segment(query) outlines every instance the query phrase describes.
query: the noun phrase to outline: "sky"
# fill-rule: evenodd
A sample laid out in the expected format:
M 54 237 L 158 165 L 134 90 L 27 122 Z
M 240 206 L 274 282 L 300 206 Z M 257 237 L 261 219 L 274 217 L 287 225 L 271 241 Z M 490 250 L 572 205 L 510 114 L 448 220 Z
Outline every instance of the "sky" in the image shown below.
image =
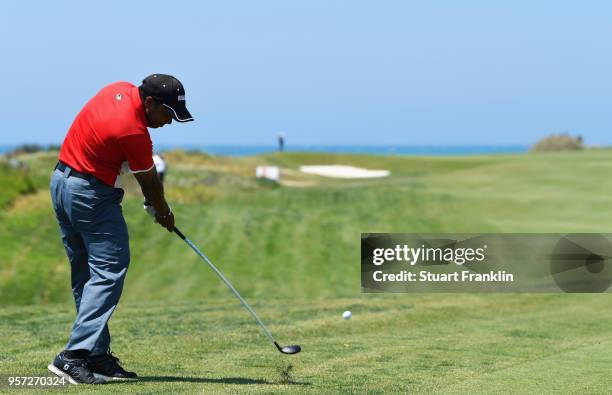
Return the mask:
M 171 125 L 150 132 L 156 145 L 275 144 L 277 133 L 284 130 L 288 144 L 401 145 L 530 144 L 551 133 L 567 132 L 581 135 L 587 144 L 612 145 L 612 2 L 578 1 L 377 1 L 291 0 L 162 2 L 158 1 L 23 1 L 4 2 L 0 18 L 0 144 L 35 143 L 60 143 L 81 107 L 103 86 L 114 81 L 129 81 L 137 85 L 150 73 L 169 73 L 180 79 L 186 88 L 186 100 L 195 122 Z

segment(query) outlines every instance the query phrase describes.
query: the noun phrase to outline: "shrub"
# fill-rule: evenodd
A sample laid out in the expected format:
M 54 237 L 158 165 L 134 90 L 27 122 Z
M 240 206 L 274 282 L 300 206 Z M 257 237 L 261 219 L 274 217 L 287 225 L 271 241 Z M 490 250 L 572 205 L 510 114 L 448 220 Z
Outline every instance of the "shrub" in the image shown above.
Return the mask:
M 574 150 L 580 150 L 584 149 L 584 145 L 581 136 L 573 137 L 566 133 L 556 134 L 548 136 L 542 139 L 535 144 L 531 149 L 531 151 L 536 152 L 563 151 Z

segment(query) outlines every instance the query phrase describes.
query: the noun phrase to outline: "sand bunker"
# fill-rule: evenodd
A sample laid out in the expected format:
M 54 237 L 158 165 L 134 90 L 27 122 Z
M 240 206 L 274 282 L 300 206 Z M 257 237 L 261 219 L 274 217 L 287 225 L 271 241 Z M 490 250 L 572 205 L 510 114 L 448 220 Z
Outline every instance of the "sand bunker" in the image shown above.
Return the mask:
M 306 173 L 335 178 L 355 179 L 364 178 L 376 178 L 390 176 L 390 171 L 386 170 L 372 170 L 343 165 L 316 165 L 314 166 L 300 166 L 300 171 Z

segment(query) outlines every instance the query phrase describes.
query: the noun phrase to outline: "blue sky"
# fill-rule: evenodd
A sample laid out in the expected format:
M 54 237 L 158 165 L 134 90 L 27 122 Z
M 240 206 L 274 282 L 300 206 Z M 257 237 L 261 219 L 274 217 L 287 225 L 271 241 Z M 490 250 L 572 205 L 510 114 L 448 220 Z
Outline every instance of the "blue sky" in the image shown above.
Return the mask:
M 91 2 L 63 1 L 45 2 L 23 1 L 4 3 L 0 18 L 0 72 L 4 92 L 0 95 L 1 144 L 29 142 L 60 143 L 76 114 L 87 100 L 107 83 L 124 79 L 138 84 L 147 74 L 157 72 L 173 74 L 183 81 L 187 91 L 187 103 L 197 122 L 169 126 L 151 132 L 156 144 L 274 144 L 277 132 L 286 131 L 288 144 L 530 144 L 546 134 L 564 131 L 582 135 L 590 144 L 612 144 L 612 2 L 518 1 L 309 1 Z

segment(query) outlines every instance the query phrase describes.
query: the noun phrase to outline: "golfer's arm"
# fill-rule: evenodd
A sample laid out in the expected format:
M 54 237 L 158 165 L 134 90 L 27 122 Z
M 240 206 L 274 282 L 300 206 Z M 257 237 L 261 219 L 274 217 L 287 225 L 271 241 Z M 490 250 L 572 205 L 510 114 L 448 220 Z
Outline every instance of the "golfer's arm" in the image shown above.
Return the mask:
M 159 179 L 156 169 L 153 167 L 152 169 L 146 172 L 134 173 L 134 175 L 141 187 L 142 192 L 147 202 L 151 204 L 159 215 L 166 215 L 170 210 L 165 198 L 164 193 L 163 185 Z

